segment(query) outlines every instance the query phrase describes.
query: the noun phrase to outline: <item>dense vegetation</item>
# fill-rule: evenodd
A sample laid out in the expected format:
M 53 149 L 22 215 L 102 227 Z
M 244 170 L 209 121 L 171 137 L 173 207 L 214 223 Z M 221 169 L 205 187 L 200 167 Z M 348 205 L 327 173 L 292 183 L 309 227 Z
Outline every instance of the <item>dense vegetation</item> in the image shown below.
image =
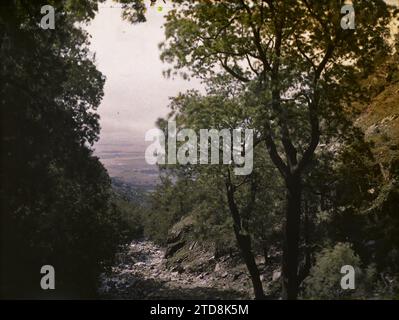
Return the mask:
M 56 269 L 57 296 L 62 297 L 95 297 L 98 275 L 110 267 L 118 249 L 131 238 L 144 236 L 165 245 L 170 231 L 180 221 L 191 221 L 190 237 L 202 243 L 212 243 L 220 255 L 236 250 L 248 269 L 256 298 L 328 298 L 399 298 L 399 191 L 398 112 L 399 98 L 398 37 L 393 45 L 388 41 L 389 23 L 396 18 L 394 10 L 382 1 L 354 1 L 356 10 L 356 30 L 345 30 L 340 27 L 342 1 L 201 1 L 176 0 L 165 22 L 165 42 L 161 44 L 161 58 L 172 66 L 167 75 L 197 76 L 204 80 L 205 92 L 188 91 L 172 98 L 170 116 L 158 121 L 159 129 L 166 131 L 167 120 L 175 120 L 179 129 L 254 129 L 254 168 L 249 176 L 234 176 L 235 165 L 161 165 L 161 182 L 153 193 L 133 205 L 131 195 L 116 181 L 112 184 L 106 171 L 92 150 L 100 131 L 96 110 L 103 96 L 104 77 L 95 67 L 81 23 L 94 18 L 98 1 L 86 0 L 48 1 L 57 9 L 56 30 L 40 30 L 40 1 L 14 0 L 1 5 L 0 13 L 1 189 L 1 297 L 39 297 L 54 294 L 39 289 L 40 267 L 48 263 Z M 259 255 L 267 263 L 272 251 L 281 261 L 281 279 L 275 287 L 265 288 L 257 263 Z M 119 0 L 123 5 L 125 18 L 134 23 L 145 22 L 145 6 L 142 0 Z M 344 291 L 339 288 L 340 268 L 344 263 L 356 267 L 357 291 Z
M 356 12 L 356 30 L 341 29 L 341 1 L 244 1 L 232 1 L 173 1 L 174 9 L 168 13 L 165 28 L 166 41 L 161 44 L 161 58 L 174 66 L 165 74 L 201 77 L 206 85 L 207 93 L 187 92 L 172 100 L 170 117 L 159 121 L 159 127 L 165 130 L 167 120 L 175 120 L 180 128 L 214 128 L 218 129 L 251 128 L 255 130 L 255 160 L 253 173 L 245 178 L 234 176 L 233 166 L 165 166 L 163 181 L 154 196 L 153 210 L 149 217 L 157 227 L 147 230 L 161 242 L 173 224 L 190 214 L 197 223 L 199 237 L 227 243 L 234 237 L 252 280 L 255 297 L 260 298 L 272 294 L 263 290 L 255 257 L 260 254 L 266 256 L 270 247 L 282 250 L 282 290 L 278 295 L 292 300 L 300 296 L 311 298 L 348 298 L 348 293 L 337 290 L 338 264 L 344 261 L 355 264 L 363 273 L 363 285 L 353 297 L 397 297 L 398 291 L 398 226 L 397 143 L 397 93 L 398 57 L 389 41 L 389 24 L 398 12 L 381 1 L 354 1 Z M 145 22 L 145 11 L 140 7 L 141 1 L 133 1 L 137 10 L 126 10 L 126 17 L 133 22 Z M 379 133 L 385 122 L 390 127 L 377 136 L 366 130 L 371 121 Z M 392 107 L 382 112 L 385 103 Z M 367 115 L 359 117 L 368 108 Z
M 0 83 L 1 119 L 1 267 L 1 297 L 49 297 L 95 297 L 98 274 L 111 265 L 115 253 L 119 245 L 124 243 L 127 231 L 120 217 L 121 213 L 114 201 L 109 176 L 99 160 L 92 154 L 91 145 L 98 139 L 99 129 L 98 116 L 95 112 L 103 96 L 104 77 L 95 67 L 87 46 L 87 35 L 78 24 L 93 17 L 96 9 L 96 1 L 49 1 L 56 9 L 56 29 L 42 30 L 39 23 L 42 17 L 40 13 L 41 1 L 7 1 L 0 4 L 0 35 L 1 79 Z M 56 272 L 56 293 L 42 290 L 39 285 L 41 277 L 40 270 L 42 265 L 53 265 Z
M 332 299 L 337 298 L 398 298 L 398 261 L 399 257 L 398 224 L 398 177 L 397 166 L 398 156 L 396 144 L 397 134 L 393 134 L 381 144 L 370 143 L 371 137 L 378 139 L 375 135 L 366 136 L 355 126 L 349 124 L 342 143 L 325 144 L 322 150 L 316 154 L 312 163 L 313 172 L 307 174 L 303 186 L 304 192 L 301 198 L 303 221 L 301 225 L 302 276 L 304 281 L 300 288 L 300 296 L 304 298 Z M 190 217 L 194 224 L 192 235 L 196 241 L 213 244 L 224 254 L 236 249 L 234 238 L 234 218 L 231 214 L 228 201 L 229 167 L 195 166 L 162 166 L 162 181 L 150 198 L 150 206 L 141 218 L 145 235 L 164 245 L 169 232 L 175 224 Z M 276 170 L 262 151 L 261 143 L 256 148 L 254 170 L 251 176 L 243 180 L 230 177 L 237 180 L 235 198 L 240 210 L 246 210 L 251 204 L 251 211 L 242 211 L 242 225 L 251 238 L 253 256 L 264 256 L 266 262 L 270 253 L 282 250 L 284 223 L 282 216 L 285 204 L 284 185 Z M 236 121 L 227 105 L 226 98 L 216 100 L 215 104 L 206 105 L 214 98 L 210 95 L 203 97 L 191 93 L 178 99 L 179 107 L 173 106 L 172 118 L 185 127 L 196 128 L 196 121 L 205 121 L 218 129 L 217 122 Z M 339 282 L 341 277 L 340 268 L 346 264 L 356 266 L 359 287 L 354 291 L 339 290 Z M 395 80 L 387 82 L 370 101 L 374 106 L 376 97 L 398 85 L 396 78 L 399 74 L 396 55 L 390 61 Z M 397 126 L 397 113 L 384 110 L 385 126 L 379 129 L 391 133 Z M 374 117 L 387 104 L 380 102 L 366 113 L 354 114 L 352 120 Z M 280 297 L 279 287 L 265 293 L 273 297 Z M 239 103 L 232 106 L 241 117 L 245 114 Z M 378 127 L 379 120 L 369 124 L 372 128 Z M 386 148 L 386 153 L 376 152 L 382 148 Z M 378 68 L 372 77 L 382 71 Z M 395 102 L 399 98 L 396 91 Z

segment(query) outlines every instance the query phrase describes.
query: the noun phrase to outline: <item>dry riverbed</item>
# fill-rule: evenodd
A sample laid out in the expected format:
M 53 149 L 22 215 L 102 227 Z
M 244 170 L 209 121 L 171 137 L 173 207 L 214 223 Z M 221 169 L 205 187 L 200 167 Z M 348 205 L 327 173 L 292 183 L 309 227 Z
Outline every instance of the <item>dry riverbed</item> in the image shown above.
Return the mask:
M 101 283 L 99 291 L 100 295 L 104 298 L 117 299 L 242 299 L 251 297 L 249 279 L 245 274 L 241 274 L 237 281 L 232 281 L 228 268 L 225 271 L 223 263 L 218 263 L 217 272 L 208 272 L 196 273 L 187 271 L 179 272 L 173 270 L 167 267 L 164 249 L 149 241 L 141 240 L 143 241 L 134 241 L 122 252 L 118 256 L 117 263 L 109 274 L 102 274 L 100 281 Z

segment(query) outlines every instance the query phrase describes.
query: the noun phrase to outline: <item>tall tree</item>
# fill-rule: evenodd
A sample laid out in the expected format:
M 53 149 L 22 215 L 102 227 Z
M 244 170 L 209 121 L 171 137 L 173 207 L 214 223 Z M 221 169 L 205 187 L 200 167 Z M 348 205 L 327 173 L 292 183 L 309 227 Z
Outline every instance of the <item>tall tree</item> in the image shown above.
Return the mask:
M 255 83 L 254 91 L 263 105 L 262 134 L 269 156 L 285 181 L 286 191 L 285 237 L 282 262 L 283 284 L 283 298 L 295 299 L 298 294 L 300 271 L 298 267 L 300 255 L 299 246 L 300 236 L 303 176 L 310 167 L 313 155 L 325 133 L 332 129 L 338 134 L 341 129 L 339 121 L 344 103 L 351 99 L 356 88 L 355 83 L 348 82 L 359 69 L 365 73 L 371 71 L 372 59 L 382 50 L 390 50 L 385 42 L 391 11 L 384 1 L 352 1 L 355 12 L 355 30 L 341 27 L 342 19 L 347 19 L 340 13 L 345 1 L 320 1 L 302 0 L 297 2 L 268 0 L 264 1 L 180 1 L 173 1 L 175 8 L 168 13 L 165 33 L 167 38 L 162 47 L 162 59 L 175 65 L 175 71 L 169 69 L 169 74 L 187 70 L 193 75 L 206 79 L 223 69 L 242 83 Z
M 272 228 L 273 213 L 273 206 L 280 202 L 277 196 L 280 192 L 280 180 L 276 174 L 275 169 L 261 148 L 258 131 L 254 129 L 255 145 L 244 152 L 254 152 L 253 170 L 246 176 L 236 176 L 233 169 L 237 164 L 211 165 L 192 163 L 185 165 L 165 166 L 174 173 L 178 184 L 184 172 L 186 179 L 199 186 L 190 191 L 205 188 L 206 192 L 213 189 L 212 193 L 216 193 L 222 209 L 217 209 L 227 212 L 232 223 L 232 231 L 242 258 L 248 270 L 256 299 L 261 299 L 265 297 L 259 269 L 256 262 L 256 257 L 260 247 L 255 248 L 255 243 L 259 245 L 259 239 L 272 237 L 266 234 L 260 235 L 258 231 L 265 228 L 265 222 L 269 223 L 268 227 Z M 245 129 L 253 129 L 257 120 L 256 109 L 246 107 L 247 98 L 241 84 L 228 75 L 221 75 L 209 81 L 207 96 L 202 95 L 197 92 L 189 92 L 178 96 L 173 99 L 171 105 L 172 111 L 168 119 L 176 121 L 179 129 L 189 128 L 195 131 L 197 136 L 201 136 L 200 130 L 207 127 L 218 130 L 217 141 L 211 139 L 212 149 L 217 146 L 217 151 L 220 161 L 226 154 L 226 149 L 233 155 L 230 134 L 238 128 Z M 209 144 L 205 152 L 202 140 L 190 141 L 183 143 L 202 154 L 210 151 Z M 166 119 L 162 119 L 159 123 L 161 128 L 167 133 Z M 191 196 L 189 202 L 195 201 L 199 204 L 201 200 Z M 276 196 L 272 200 L 263 194 L 267 191 L 270 196 Z M 223 135 L 223 130 L 228 130 L 228 136 Z M 209 201 L 213 196 L 203 196 Z M 216 211 L 217 205 L 213 203 L 213 211 Z M 182 213 L 188 214 L 188 211 Z
M 111 263 L 122 237 L 118 213 L 110 201 L 111 189 L 108 174 L 97 158 L 93 156 L 91 146 L 97 140 L 100 128 L 96 111 L 103 96 L 104 77 L 95 67 L 92 56 L 88 49 L 88 36 L 80 23 L 93 17 L 97 7 L 97 1 L 49 1 L 55 7 L 55 29 L 40 29 L 42 1 L 15 0 L 2 3 L 0 7 L 0 63 L 1 145 L 0 198 L 1 202 L 1 296 L 18 298 L 57 294 L 66 297 L 94 296 L 98 274 Z M 54 265 L 56 273 L 56 291 L 40 289 L 40 267 L 47 264 Z

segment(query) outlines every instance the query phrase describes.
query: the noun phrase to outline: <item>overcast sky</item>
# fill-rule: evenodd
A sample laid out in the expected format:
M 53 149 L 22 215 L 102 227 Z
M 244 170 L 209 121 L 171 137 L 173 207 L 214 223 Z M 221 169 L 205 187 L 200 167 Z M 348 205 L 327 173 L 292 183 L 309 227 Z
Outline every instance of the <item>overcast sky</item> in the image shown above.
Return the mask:
M 160 12 L 157 5 L 148 9 L 147 16 L 148 22 L 137 25 L 133 25 L 121 19 L 121 8 L 111 1 L 100 4 L 98 13 L 87 29 L 92 36 L 91 43 L 92 52 L 96 52 L 97 68 L 107 77 L 105 87 L 105 96 L 98 111 L 101 117 L 101 135 L 100 144 L 109 143 L 115 144 L 122 143 L 133 143 L 144 142 L 144 133 L 153 127 L 157 118 L 167 114 L 168 98 L 190 88 L 200 88 L 199 82 L 194 80 L 190 82 L 180 79 L 167 79 L 162 76 L 162 71 L 168 67 L 160 61 L 158 45 L 164 38 L 164 30 L 162 26 L 164 22 L 164 15 L 168 9 L 168 4 L 158 1 L 163 8 Z M 398 0 L 387 0 L 391 3 L 398 3 Z
M 92 36 L 91 43 L 91 50 L 96 53 L 96 64 L 98 68 L 106 77 L 105 96 L 98 111 L 101 117 L 101 135 L 100 144 L 109 143 L 115 144 L 144 142 L 144 135 L 146 131 L 155 127 L 155 122 L 158 117 L 165 116 L 168 112 L 169 97 L 174 96 L 191 88 L 200 88 L 199 80 L 186 81 L 179 78 L 173 80 L 164 78 L 161 72 L 168 67 L 160 61 L 158 45 L 164 38 L 164 30 L 162 26 L 164 22 L 164 15 L 168 9 L 167 5 L 160 2 L 163 8 L 159 12 L 157 6 L 149 8 L 147 15 L 148 22 L 137 25 L 133 25 L 122 20 L 119 6 L 109 1 L 100 5 L 98 14 L 87 29 Z

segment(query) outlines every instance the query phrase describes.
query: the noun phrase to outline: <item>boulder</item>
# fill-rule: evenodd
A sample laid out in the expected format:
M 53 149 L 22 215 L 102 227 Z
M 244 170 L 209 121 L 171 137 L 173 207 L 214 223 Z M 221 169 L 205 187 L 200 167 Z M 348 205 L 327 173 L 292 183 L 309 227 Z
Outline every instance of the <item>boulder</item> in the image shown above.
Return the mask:
M 183 218 L 178 223 L 173 226 L 168 235 L 167 240 L 167 247 L 165 253 L 165 258 L 169 258 L 173 256 L 173 255 L 187 244 L 190 236 L 190 234 L 193 228 L 193 221 L 192 217 L 188 216 Z

